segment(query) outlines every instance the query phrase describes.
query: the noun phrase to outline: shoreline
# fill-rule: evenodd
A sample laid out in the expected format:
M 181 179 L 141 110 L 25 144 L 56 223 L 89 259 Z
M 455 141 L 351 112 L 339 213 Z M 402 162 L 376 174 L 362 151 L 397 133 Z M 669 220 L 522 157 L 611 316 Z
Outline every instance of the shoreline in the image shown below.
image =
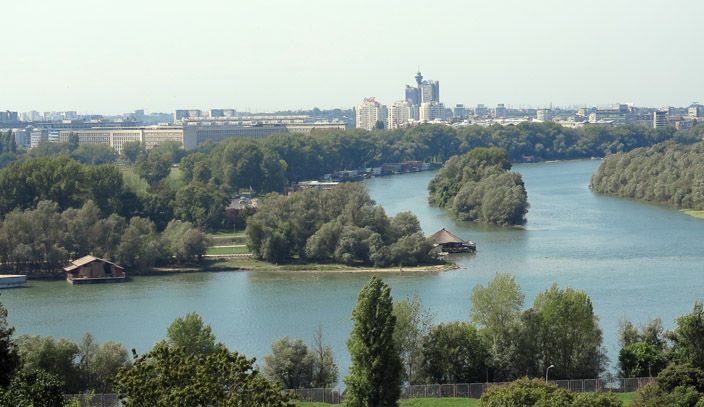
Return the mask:
M 453 270 L 460 268 L 457 264 L 453 263 L 408 267 L 388 267 L 382 268 L 349 266 L 342 264 L 290 264 L 278 265 L 247 259 L 249 261 L 239 265 L 237 260 L 217 261 L 198 267 L 157 267 L 141 272 L 127 273 L 127 278 L 134 276 L 158 276 L 191 273 L 242 272 L 273 273 L 360 273 L 366 274 L 373 273 L 435 273 Z M 65 274 L 48 272 L 46 273 L 35 273 L 26 276 L 28 280 L 37 281 L 52 281 L 65 280 Z

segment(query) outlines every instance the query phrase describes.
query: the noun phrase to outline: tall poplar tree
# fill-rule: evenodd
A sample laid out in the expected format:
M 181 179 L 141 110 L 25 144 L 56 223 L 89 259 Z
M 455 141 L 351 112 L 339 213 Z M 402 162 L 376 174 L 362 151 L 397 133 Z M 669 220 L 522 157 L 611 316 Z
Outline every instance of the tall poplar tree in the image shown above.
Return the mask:
M 361 291 L 358 297 L 358 302 L 352 314 L 354 326 L 347 344 L 352 361 L 349 374 L 345 380 L 348 393 L 347 406 L 352 407 L 397 407 L 400 394 L 400 388 L 402 377 L 402 365 L 398 349 L 393 337 L 396 319 L 392 312 L 393 305 L 389 286 L 375 275 Z

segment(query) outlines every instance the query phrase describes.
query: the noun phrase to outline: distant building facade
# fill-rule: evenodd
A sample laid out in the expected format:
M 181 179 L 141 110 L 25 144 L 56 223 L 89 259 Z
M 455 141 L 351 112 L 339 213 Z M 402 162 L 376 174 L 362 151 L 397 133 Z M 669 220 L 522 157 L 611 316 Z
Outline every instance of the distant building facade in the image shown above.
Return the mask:
M 376 101 L 374 97 L 364 98 L 364 102 L 356 107 L 356 127 L 367 130 L 372 130 L 378 121 L 381 121 L 384 125 L 384 129 L 388 128 L 388 108 Z

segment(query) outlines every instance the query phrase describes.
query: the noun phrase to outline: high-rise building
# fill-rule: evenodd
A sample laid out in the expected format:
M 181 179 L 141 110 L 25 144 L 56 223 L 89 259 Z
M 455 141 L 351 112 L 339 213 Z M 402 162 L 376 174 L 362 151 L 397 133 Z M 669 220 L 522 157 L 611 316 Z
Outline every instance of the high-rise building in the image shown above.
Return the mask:
M 445 108 L 444 104 L 437 102 L 433 101 L 431 102 L 426 102 L 421 104 L 420 111 L 420 120 L 423 121 L 429 122 L 437 119 L 441 120 L 445 120 Z
M 421 97 L 421 103 L 432 102 L 439 102 L 439 81 L 424 81 L 419 85 Z
M 388 129 L 396 129 L 407 123 L 412 119 L 417 119 L 417 117 L 414 118 L 413 111 L 415 110 L 417 113 L 417 106 L 410 103 L 406 100 L 396 102 L 388 108 Z
M 384 129 L 388 128 L 388 112 L 387 107 L 377 102 L 374 97 L 364 98 L 364 102 L 356 107 L 356 127 L 371 131 L 379 120 L 384 124 Z
M 668 111 L 664 110 L 659 110 L 654 112 L 653 113 L 653 128 L 660 128 L 665 127 L 669 124 L 668 123 L 667 117 Z
M 553 118 L 552 110 L 550 109 L 538 109 L 536 112 L 536 119 L 543 122 L 547 121 L 551 121 Z
M 489 116 L 489 109 L 483 104 L 477 104 L 477 106 L 474 110 L 474 115 L 481 118 Z
M 406 85 L 405 92 L 405 99 L 409 104 L 416 105 L 420 105 L 421 103 L 420 93 L 420 89 L 416 87 L 413 87 Z
M 504 105 L 505 104 L 498 104 L 496 108 L 495 107 L 494 116 L 496 118 L 503 118 L 507 117 L 507 110 Z
M 688 108 L 688 117 L 693 118 L 697 118 L 704 117 L 704 106 L 697 104 L 695 104 L 689 107 Z
M 453 116 L 456 118 L 463 119 L 468 117 L 468 114 L 466 109 L 464 105 L 462 104 L 456 104 L 455 108 L 453 110 Z

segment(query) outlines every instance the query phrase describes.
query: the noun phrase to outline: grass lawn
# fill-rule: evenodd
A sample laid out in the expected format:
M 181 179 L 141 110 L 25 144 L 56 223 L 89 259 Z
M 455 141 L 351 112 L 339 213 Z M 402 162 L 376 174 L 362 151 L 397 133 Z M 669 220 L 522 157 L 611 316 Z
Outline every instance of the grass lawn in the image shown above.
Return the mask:
M 245 254 L 249 253 L 249 249 L 246 247 L 218 247 L 216 248 L 215 247 L 207 249 L 206 254 L 211 255 L 239 254 Z
M 698 218 L 704 219 L 704 211 L 685 210 L 683 210 L 684 213 L 691 216 Z
M 246 237 L 245 230 L 239 230 L 234 233 L 229 229 L 227 230 L 221 230 L 211 233 L 207 233 L 206 236 L 213 239 L 231 239 L 241 237 Z
M 415 399 L 409 399 L 401 400 L 399 404 L 400 407 L 474 407 L 478 406 L 478 399 L 464 398 L 417 398 Z M 616 393 L 617 397 L 621 400 L 626 407 L 631 406 L 637 393 Z M 309 402 L 300 402 L 296 403 L 296 407 L 324 407 L 343 406 L 323 403 Z

